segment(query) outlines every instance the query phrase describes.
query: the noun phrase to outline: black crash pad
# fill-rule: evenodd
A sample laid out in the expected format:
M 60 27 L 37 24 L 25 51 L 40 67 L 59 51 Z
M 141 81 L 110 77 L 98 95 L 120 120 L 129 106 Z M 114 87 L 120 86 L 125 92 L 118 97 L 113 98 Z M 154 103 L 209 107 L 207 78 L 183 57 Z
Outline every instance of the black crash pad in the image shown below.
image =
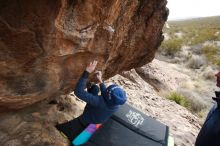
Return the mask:
M 169 132 L 169 128 L 165 125 L 148 116 L 147 116 L 141 112 L 127 104 L 121 106 L 119 111 L 114 114 L 92 137 L 84 146 L 167 146 Z

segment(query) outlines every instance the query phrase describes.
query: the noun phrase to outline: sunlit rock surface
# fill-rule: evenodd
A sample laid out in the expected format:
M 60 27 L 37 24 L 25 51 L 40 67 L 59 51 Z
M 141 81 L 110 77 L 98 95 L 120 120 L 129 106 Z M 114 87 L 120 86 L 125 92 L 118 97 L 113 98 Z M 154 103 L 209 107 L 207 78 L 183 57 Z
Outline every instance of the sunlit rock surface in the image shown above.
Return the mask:
M 162 28 L 167 18 L 168 12 L 166 8 L 167 0 L 125 0 L 127 1 L 113 0 L 43 0 L 32 1 L 28 0 L 0 0 L 0 111 L 5 111 L 9 109 L 16 109 L 24 107 L 46 98 L 68 93 L 73 90 L 77 80 L 87 64 L 94 59 L 99 60 L 98 69 L 103 71 L 106 79 L 122 71 L 141 66 L 151 61 L 154 57 L 155 52 L 163 39 L 162 32 Z

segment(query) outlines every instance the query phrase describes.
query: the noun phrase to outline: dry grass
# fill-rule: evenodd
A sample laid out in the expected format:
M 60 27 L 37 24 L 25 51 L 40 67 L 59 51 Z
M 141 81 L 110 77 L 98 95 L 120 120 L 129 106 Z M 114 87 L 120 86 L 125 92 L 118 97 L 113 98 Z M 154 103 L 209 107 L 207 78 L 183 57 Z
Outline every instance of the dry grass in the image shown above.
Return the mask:
M 189 103 L 185 97 L 180 94 L 176 92 L 171 92 L 167 97 L 168 99 L 174 101 L 178 104 L 187 108 L 189 107 Z
M 175 56 L 176 53 L 181 51 L 182 43 L 182 39 L 171 39 L 164 41 L 161 46 L 161 51 L 167 56 Z
M 214 77 L 216 72 L 215 72 L 211 66 L 206 67 L 203 71 L 202 76 L 202 77 L 207 80 L 215 80 L 215 78 Z
M 212 64 L 219 65 L 220 67 L 220 56 L 219 58 L 220 54 L 220 49 L 217 47 L 213 45 L 209 45 L 204 47 L 203 46 L 202 51 L 203 53 Z
M 190 94 L 188 93 L 190 92 L 183 94 L 185 93 L 174 92 L 169 93 L 166 97 L 167 98 L 170 100 L 174 101 L 178 104 L 186 108 L 193 113 L 199 116 L 200 117 L 206 116 L 202 113 L 206 113 L 204 112 L 207 111 L 207 106 L 203 101 L 202 99 L 194 96 Z
M 164 41 L 162 44 L 160 49 L 163 54 L 167 56 L 170 56 L 174 58 L 181 50 L 182 46 L 191 46 L 191 50 L 190 51 L 194 54 L 200 55 L 204 55 L 207 59 L 209 61 L 210 65 L 215 65 L 220 66 L 220 50 L 216 45 L 212 45 L 204 46 L 207 42 L 213 42 L 220 41 L 220 17 L 218 16 L 216 17 L 211 17 L 195 19 L 180 21 L 169 21 L 168 23 L 170 27 L 171 28 L 163 28 L 165 29 L 163 31 L 167 34 L 169 39 Z M 189 67 L 193 69 L 198 69 L 200 65 L 201 60 L 197 58 L 192 58 L 191 62 L 189 63 Z M 181 37 L 176 36 L 176 34 L 181 34 Z
M 196 55 L 192 55 L 190 59 L 188 60 L 187 67 L 191 68 L 192 69 L 198 69 L 204 65 L 205 63 L 206 65 L 206 59 L 204 57 Z

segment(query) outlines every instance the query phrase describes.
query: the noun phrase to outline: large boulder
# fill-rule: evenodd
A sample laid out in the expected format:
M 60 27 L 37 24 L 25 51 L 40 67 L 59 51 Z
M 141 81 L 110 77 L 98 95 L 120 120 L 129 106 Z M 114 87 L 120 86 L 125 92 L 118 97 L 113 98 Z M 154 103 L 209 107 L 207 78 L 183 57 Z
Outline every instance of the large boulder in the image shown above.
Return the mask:
M 116 75 L 108 80 L 105 81 L 106 85 L 113 83 L 117 84 L 124 88 L 128 96 L 128 100 L 127 103 L 137 108 L 147 115 L 161 122 L 169 127 L 170 135 L 174 137 L 175 143 L 176 146 L 194 146 L 195 140 L 201 127 L 199 124 L 199 119 L 185 108 L 177 104 L 176 103 L 158 95 L 158 88 L 153 87 L 155 84 L 147 83 L 148 79 L 148 75 L 156 74 L 153 77 L 162 82 L 165 80 L 167 84 L 163 85 L 168 87 L 166 89 L 174 88 L 172 84 L 176 84 L 183 79 L 184 75 L 173 70 L 170 65 L 166 64 L 166 67 L 161 67 L 162 74 L 154 71 L 158 69 L 158 61 L 154 61 L 151 63 L 142 67 L 141 66 L 142 73 L 137 72 L 137 68 L 132 70 L 123 72 L 122 75 Z M 62 123 L 70 120 L 80 115 L 84 109 L 85 103 L 74 96 L 74 94 L 69 95 L 64 95 L 56 97 L 52 99 L 48 98 L 27 108 L 0 114 L 0 146 L 70 146 L 68 140 L 64 138 L 54 126 L 57 123 Z M 165 66 L 165 63 L 161 62 L 159 63 Z M 175 74 L 179 74 L 178 78 Z
M 166 6 L 167 0 L 127 0 L 125 1 L 113 0 L 40 0 L 36 1 L 24 0 L 0 0 L 0 111 L 11 109 L 16 109 L 24 107 L 41 100 L 56 95 L 65 94 L 72 91 L 80 75 L 90 61 L 95 59 L 99 61 L 98 69 L 104 71 L 104 78 L 106 79 L 122 71 L 141 66 L 149 62 L 154 58 L 155 52 L 163 39 L 162 32 L 162 27 L 167 19 L 168 13 Z

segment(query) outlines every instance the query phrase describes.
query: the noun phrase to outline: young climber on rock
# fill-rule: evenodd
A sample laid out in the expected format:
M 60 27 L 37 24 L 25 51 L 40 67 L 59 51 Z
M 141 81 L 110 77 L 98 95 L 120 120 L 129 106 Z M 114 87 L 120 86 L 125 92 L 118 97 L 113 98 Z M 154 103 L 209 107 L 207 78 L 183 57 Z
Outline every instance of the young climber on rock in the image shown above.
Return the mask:
M 113 114 L 115 112 L 119 109 L 120 105 L 123 105 L 126 101 L 127 97 L 125 91 L 117 85 L 114 84 L 109 86 L 108 85 L 107 89 L 102 79 L 102 73 L 99 71 L 96 72 L 96 76 L 99 82 L 99 87 L 95 84 L 91 85 L 92 86 L 87 89 L 87 91 L 85 90 L 88 80 L 89 74 L 93 72 L 95 70 L 97 63 L 97 61 L 93 61 L 88 65 L 78 81 L 75 88 L 74 92 L 76 96 L 87 103 L 82 114 L 77 118 L 65 123 L 56 125 L 56 128 L 62 132 L 68 137 L 70 141 L 73 141 L 75 137 L 81 133 L 89 124 L 101 124 L 108 120 Z M 99 91 L 100 89 L 101 91 L 101 95 L 98 95 Z
M 220 92 L 216 91 L 215 93 L 216 97 L 213 97 L 213 99 L 216 103 L 213 106 L 209 112 L 209 113 L 198 135 L 196 141 L 195 146 L 220 146 Z M 217 82 L 216 86 L 219 87 L 220 87 L 220 72 L 219 72 L 215 75 L 217 78 Z

